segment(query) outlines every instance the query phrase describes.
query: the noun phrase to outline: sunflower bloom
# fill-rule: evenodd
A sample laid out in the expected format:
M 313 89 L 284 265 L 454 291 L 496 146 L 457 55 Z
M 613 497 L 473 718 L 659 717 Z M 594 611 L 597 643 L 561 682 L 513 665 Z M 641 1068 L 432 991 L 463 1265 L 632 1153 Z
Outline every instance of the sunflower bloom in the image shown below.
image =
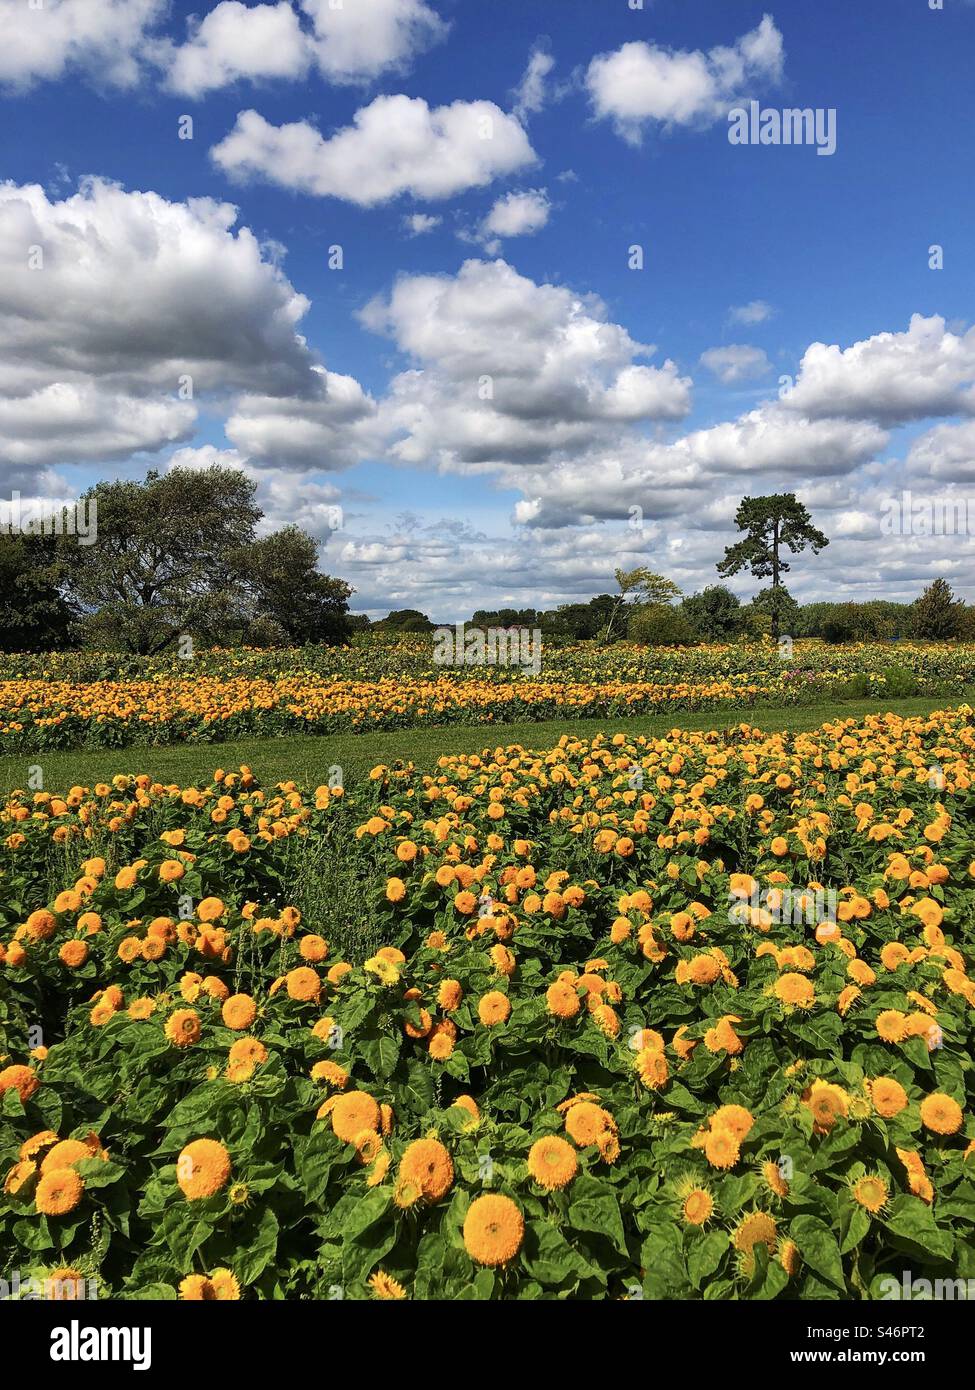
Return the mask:
M 532 1178 L 546 1190 L 557 1190 L 566 1187 L 576 1176 L 578 1169 L 578 1158 L 572 1146 L 558 1136 L 551 1135 L 534 1142 L 528 1154 L 528 1171 Z
M 450 1153 L 440 1141 L 429 1138 L 415 1141 L 408 1146 L 400 1161 L 399 1178 L 400 1183 L 412 1184 L 418 1187 L 425 1201 L 432 1203 L 440 1200 L 449 1190 L 453 1184 L 454 1170 Z
M 480 1196 L 472 1202 L 464 1222 L 463 1237 L 466 1250 L 476 1263 L 491 1267 L 506 1264 L 516 1256 L 521 1247 L 524 1235 L 524 1217 L 515 1202 L 507 1196 L 492 1193 Z

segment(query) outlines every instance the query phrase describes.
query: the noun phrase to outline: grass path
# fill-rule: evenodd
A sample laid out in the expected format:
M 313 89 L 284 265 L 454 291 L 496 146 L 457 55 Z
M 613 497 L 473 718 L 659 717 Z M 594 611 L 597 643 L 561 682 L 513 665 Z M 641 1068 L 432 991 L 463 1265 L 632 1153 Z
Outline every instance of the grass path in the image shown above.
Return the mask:
M 488 723 L 472 727 L 453 725 L 364 734 L 243 740 L 218 744 L 188 744 L 89 751 L 39 753 L 0 757 L 0 794 L 26 785 L 31 765 L 42 767 L 45 790 L 62 791 L 75 784 L 90 785 L 119 773 L 147 773 L 161 782 L 188 785 L 209 781 L 216 767 L 233 769 L 246 762 L 266 786 L 287 779 L 313 786 L 328 781 L 330 767 L 341 766 L 346 785 L 377 764 L 409 759 L 427 768 L 442 754 L 472 752 L 516 742 L 537 748 L 552 745 L 564 733 L 591 739 L 597 732 L 661 735 L 676 727 L 689 730 L 724 729 L 743 721 L 767 731 L 812 729 L 834 718 L 856 718 L 888 710 L 903 716 L 921 714 L 963 702 L 975 703 L 975 689 L 963 697 L 922 697 L 882 702 L 871 700 L 826 703 L 800 707 L 757 706 L 739 711 L 730 709 L 700 713 L 673 713 L 614 719 L 582 719 L 495 725 Z

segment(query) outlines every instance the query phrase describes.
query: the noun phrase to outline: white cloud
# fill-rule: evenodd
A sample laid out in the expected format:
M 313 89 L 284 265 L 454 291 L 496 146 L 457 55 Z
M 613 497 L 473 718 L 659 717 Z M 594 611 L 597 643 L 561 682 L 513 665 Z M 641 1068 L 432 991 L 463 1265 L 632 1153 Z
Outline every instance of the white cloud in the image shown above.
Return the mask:
M 288 0 L 273 4 L 244 5 L 237 0 L 222 0 L 193 29 L 190 39 L 181 45 L 161 44 L 156 53 L 157 60 L 165 66 L 167 86 L 176 91 L 195 98 L 243 79 L 300 78 L 308 71 L 312 57 L 311 44 L 301 27 L 297 14 Z
M 683 419 L 690 407 L 690 383 L 670 360 L 658 368 L 638 362 L 655 350 L 632 339 L 625 328 L 610 321 L 600 300 L 548 284 L 536 284 L 503 261 L 470 260 L 454 275 L 401 276 L 388 297 L 375 298 L 359 315 L 367 328 L 386 334 L 419 365 L 396 376 L 379 409 L 394 439 L 391 454 L 404 463 L 433 464 L 450 471 L 479 472 L 546 464 L 563 455 L 575 456 L 617 439 L 622 427 L 645 421 Z
M 220 412 L 236 393 L 244 393 L 234 414 L 261 459 L 272 446 L 286 454 L 284 435 L 305 413 L 331 460 L 358 458 L 353 438 L 373 407 L 352 379 L 324 373 L 297 330 L 308 306 L 248 228 L 236 228 L 236 208 L 204 199 L 173 203 L 154 193 L 127 192 L 115 185 L 89 180 L 73 195 L 56 202 L 37 186 L 0 185 L 0 461 L 9 468 L 124 459 L 190 438 L 200 406 Z
M 652 122 L 664 126 L 703 126 L 717 121 L 741 96 L 754 95 L 761 83 L 775 83 L 782 75 L 784 55 L 782 37 L 770 15 L 765 15 L 756 29 L 742 36 L 730 47 L 719 46 L 707 51 L 673 51 L 640 41 L 630 41 L 616 51 L 596 56 L 589 65 L 586 81 L 596 117 L 612 119 L 620 136 L 632 143 L 640 143 L 645 125 Z
M 810 420 L 789 413 L 776 404 L 749 412 L 736 420 L 693 433 L 680 443 L 703 469 L 724 473 L 762 473 L 812 477 L 846 473 L 871 459 L 887 445 L 888 437 L 885 431 L 870 422 L 827 418 Z
M 784 477 L 796 481 L 848 474 L 874 458 L 887 444 L 887 434 L 872 423 L 838 420 L 807 421 L 787 414 L 777 406 L 767 406 L 709 428 L 695 431 L 671 442 L 648 441 L 634 435 L 595 456 L 557 462 L 549 469 L 529 471 L 518 480 L 526 500 L 516 505 L 516 520 L 541 528 L 585 523 L 592 520 L 627 519 L 629 507 L 639 506 L 649 519 L 682 515 L 688 523 L 699 524 L 702 492 L 709 495 L 730 476 L 774 479 L 777 486 Z
M 530 235 L 542 229 L 549 220 L 551 205 L 544 189 L 533 189 L 525 191 L 509 193 L 496 200 L 482 224 L 482 234 L 490 238 L 507 238 L 523 235 Z
M 881 332 L 844 350 L 835 344 L 813 343 L 804 354 L 795 386 L 785 399 L 786 407 L 811 417 L 838 416 L 854 419 L 871 419 L 888 424 L 975 411 L 975 327 L 962 336 L 947 331 L 943 317 L 913 315 L 907 332 Z
M 712 348 L 701 354 L 700 363 L 726 385 L 731 385 L 762 377 L 771 370 L 771 364 L 764 350 L 744 344 L 730 344 L 725 346 Z
M 519 121 L 524 122 L 532 115 L 538 113 L 545 106 L 548 94 L 547 87 L 547 79 L 556 64 L 552 55 L 537 45 L 531 52 L 528 64 L 516 91 L 512 113 Z
M 252 466 L 328 472 L 346 468 L 381 446 L 375 403 L 354 378 L 318 369 L 316 373 L 319 388 L 312 399 L 248 395 L 241 397 L 225 426 L 225 434 Z
M 729 312 L 729 318 L 730 322 L 751 326 L 767 321 L 774 315 L 774 308 L 764 300 L 754 300 L 744 305 L 732 307 Z
M 441 217 L 423 213 L 414 213 L 404 216 L 403 221 L 404 228 L 413 236 L 426 234 L 436 229 L 444 221 Z
M 44 0 L 35 6 L 24 0 L 0 0 L 0 84 L 20 88 L 78 71 L 99 84 L 130 88 L 156 70 L 170 89 L 194 98 L 242 80 L 302 79 L 313 68 L 330 83 L 360 83 L 405 70 L 415 57 L 445 36 L 448 27 L 425 0 L 348 0 L 337 6 L 330 0 L 302 0 L 297 7 L 286 0 L 249 5 L 236 0 L 221 0 L 200 19 L 190 16 L 186 39 L 179 41 L 162 33 L 170 8 L 168 0 Z
M 124 88 L 134 86 L 140 75 L 140 60 L 149 32 L 168 9 L 166 0 L 46 0 L 36 9 L 24 0 L 0 0 L 0 83 L 23 89 L 38 81 L 58 79 L 67 72 L 78 71 L 101 83 Z
M 54 383 L 23 396 L 0 399 L 0 460 L 9 466 L 46 465 L 70 457 L 71 461 L 93 460 L 102 461 L 128 459 L 134 452 L 152 451 L 192 435 L 197 413 L 191 404 L 172 399 L 140 399 L 99 389 L 94 383 Z
M 521 125 L 489 101 L 457 102 L 432 110 L 423 99 L 383 95 L 355 113 L 354 123 L 326 139 L 305 121 L 275 127 L 254 110 L 240 112 L 234 129 L 210 152 L 213 159 L 230 176 L 244 180 L 257 178 L 315 195 L 336 197 L 363 206 L 375 206 L 407 193 L 420 200 L 439 200 L 490 182 L 535 162 L 535 155 Z
M 941 424 L 919 437 L 911 447 L 907 460 L 909 473 L 941 480 L 975 482 L 975 421 L 967 421 L 961 424 Z
M 311 354 L 295 331 L 309 304 L 263 256 L 261 244 L 246 227 L 235 230 L 236 208 L 204 198 L 172 203 L 156 193 L 128 192 L 113 184 L 90 179 L 72 196 L 52 202 L 41 187 L 0 184 L 0 394 L 44 385 L 54 380 L 78 381 L 93 376 L 113 386 L 140 384 L 177 393 L 182 375 L 192 375 L 195 391 L 229 387 L 299 392 L 310 385 Z M 30 247 L 43 254 L 43 269 L 29 269 Z
M 314 45 L 318 66 L 325 77 L 336 83 L 355 83 L 394 71 L 400 71 L 420 53 L 445 36 L 448 27 L 424 0 L 346 0 L 338 7 L 330 0 L 301 0 L 303 10 L 312 17 L 315 31 Z

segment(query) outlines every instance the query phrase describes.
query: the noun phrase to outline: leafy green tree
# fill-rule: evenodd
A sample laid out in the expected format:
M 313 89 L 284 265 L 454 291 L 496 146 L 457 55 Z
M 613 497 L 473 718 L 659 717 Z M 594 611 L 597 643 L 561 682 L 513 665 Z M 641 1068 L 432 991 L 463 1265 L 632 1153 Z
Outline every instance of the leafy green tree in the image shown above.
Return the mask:
M 243 618 L 241 590 L 233 575 L 232 556 L 252 540 L 261 512 L 254 502 L 255 487 L 242 472 L 214 467 L 204 470 L 175 469 L 164 475 L 151 470 L 144 481 L 99 482 L 84 495 L 97 502 L 98 533 L 95 545 L 73 548 L 69 557 L 66 539 L 62 538 L 62 556 L 69 585 L 85 615 L 82 625 L 86 643 L 145 655 L 162 651 L 183 636 L 217 642 Z
M 53 535 L 15 535 L 0 535 L 0 650 L 11 652 L 45 651 L 70 645 L 75 612 L 65 597 L 59 579 L 57 542 Z
M 681 610 L 691 625 L 705 640 L 717 642 L 727 641 L 742 631 L 743 621 L 740 600 L 725 586 L 716 585 L 705 588 L 702 592 L 686 598 L 682 601 Z
M 434 625 L 430 618 L 425 614 L 416 609 L 392 610 L 385 618 L 373 625 L 375 630 L 392 633 L 426 632 L 432 630 Z
M 645 646 L 693 646 L 699 639 L 696 631 L 681 608 L 664 603 L 647 603 L 634 606 L 630 614 L 628 633 L 629 639 Z
M 476 610 L 470 621 L 471 626 L 484 629 L 492 627 L 533 627 L 538 624 L 540 613 L 534 608 L 519 609 L 511 608 L 504 608 L 496 610 Z
M 736 512 L 735 521 L 737 528 L 745 534 L 744 539 L 726 548 L 725 557 L 715 566 L 722 577 L 729 577 L 747 568 L 755 578 L 771 578 L 773 592 L 781 588 L 781 576 L 791 569 L 782 554 L 783 548 L 797 554 L 808 546 L 817 554 L 829 544 L 828 538 L 813 525 L 809 512 L 793 493 L 743 499 Z M 765 605 L 772 616 L 772 636 L 779 636 L 778 616 L 779 606 L 778 602 Z
M 771 635 L 776 638 L 781 631 L 793 632 L 799 612 L 799 607 L 785 586 L 780 584 L 777 588 L 769 587 L 759 592 L 752 601 L 752 607 L 755 612 L 768 615 Z
M 320 573 L 317 568 L 317 545 L 311 536 L 292 525 L 248 544 L 230 557 L 231 576 L 243 585 L 246 592 L 245 609 L 250 616 L 247 638 L 257 645 L 272 645 L 260 639 L 260 632 L 279 630 L 285 643 L 296 645 L 315 643 L 334 645 L 344 642 L 351 632 L 347 620 L 348 602 L 353 590 L 345 581 Z
M 620 591 L 613 600 L 613 605 L 601 635 L 604 641 L 611 641 L 621 617 L 628 616 L 624 610 L 633 605 L 639 606 L 648 605 L 667 606 L 682 595 L 679 587 L 671 580 L 644 567 L 638 567 L 629 571 L 619 568 L 613 573 Z M 626 630 L 629 634 L 629 622 Z
M 557 609 L 539 614 L 538 625 L 546 637 L 575 641 L 595 639 L 605 629 L 609 615 L 615 601 L 612 595 L 600 595 L 585 603 L 580 602 L 562 605 Z
M 939 577 L 928 586 L 913 605 L 913 634 L 917 637 L 929 640 L 949 640 L 957 637 L 962 624 L 963 601 L 955 599 L 952 589 L 945 579 Z
M 796 637 L 820 637 L 828 641 L 858 641 L 887 640 L 908 635 L 911 631 L 912 605 L 877 599 L 860 603 L 852 602 L 818 602 L 801 606 L 792 634 Z
M 342 641 L 340 617 L 348 596 L 348 587 L 315 571 L 313 539 L 293 527 L 256 541 L 256 527 L 263 514 L 255 502 L 255 486 L 241 471 L 214 466 L 204 470 L 176 468 L 164 475 L 151 470 L 144 481 L 99 482 L 84 495 L 97 503 L 97 541 L 89 546 L 78 546 L 68 537 L 58 538 L 60 569 L 69 599 L 75 600 L 82 614 L 81 627 L 86 644 L 143 655 L 159 653 L 185 637 L 204 642 L 311 640 Z

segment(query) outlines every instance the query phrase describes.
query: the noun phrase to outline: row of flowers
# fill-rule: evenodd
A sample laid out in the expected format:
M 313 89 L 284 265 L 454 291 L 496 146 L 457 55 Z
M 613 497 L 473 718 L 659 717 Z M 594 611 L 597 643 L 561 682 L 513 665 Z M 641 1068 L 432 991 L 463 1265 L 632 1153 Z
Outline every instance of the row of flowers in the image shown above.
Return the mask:
M 207 787 L 166 786 L 133 775 L 61 794 L 15 792 L 0 813 L 0 1016 L 8 1054 L 0 1063 L 0 1240 L 33 1275 L 60 1289 L 92 1280 L 122 1298 L 879 1298 L 912 1275 L 975 1278 L 975 1178 L 972 777 L 975 714 L 966 706 L 922 718 L 839 720 L 811 733 L 767 736 L 743 724 L 731 736 L 673 731 L 667 738 L 568 738 L 542 751 L 516 746 L 441 758 L 436 768 L 378 767 L 355 789 L 262 788 L 250 769 L 218 773 Z M 295 896 L 296 866 L 329 844 L 357 884 L 357 917 L 350 922 L 308 886 Z
M 143 673 L 116 679 L 91 679 L 92 653 L 6 658 L 10 675 L 0 681 L 0 753 L 194 742 L 222 742 L 245 737 L 354 732 L 446 724 L 477 724 L 593 717 L 605 719 L 656 712 L 743 709 L 762 704 L 801 705 L 847 695 L 930 693 L 960 697 L 975 679 L 975 647 L 897 644 L 898 666 L 890 666 L 892 646 L 877 644 L 835 649 L 816 643 L 797 643 L 786 658 L 770 644 L 704 648 L 676 653 L 649 651 L 624 642 L 604 649 L 592 643 L 557 648 L 537 678 L 515 666 L 464 666 L 447 672 L 432 665 L 430 639 L 417 637 L 410 643 L 373 642 L 346 649 L 310 649 L 304 653 L 210 652 L 187 662 L 146 662 Z

